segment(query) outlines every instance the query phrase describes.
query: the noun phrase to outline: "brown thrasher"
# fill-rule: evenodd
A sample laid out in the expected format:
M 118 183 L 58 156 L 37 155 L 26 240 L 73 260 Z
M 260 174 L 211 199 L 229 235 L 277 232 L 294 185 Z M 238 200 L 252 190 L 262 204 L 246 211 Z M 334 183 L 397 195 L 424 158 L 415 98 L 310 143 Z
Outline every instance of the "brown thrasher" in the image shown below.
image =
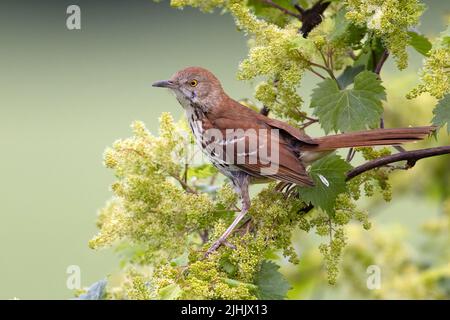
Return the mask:
M 222 236 L 207 250 L 207 255 L 216 250 L 224 242 L 247 212 L 250 206 L 249 183 L 271 179 L 303 186 L 314 186 L 313 180 L 305 169 L 308 165 L 338 148 L 384 145 L 396 145 L 422 139 L 432 131 L 434 127 L 424 127 L 385 129 L 377 129 L 365 131 L 346 133 L 315 138 L 310 137 L 300 130 L 281 121 L 269 118 L 242 105 L 228 96 L 215 76 L 206 69 L 198 67 L 188 67 L 174 74 L 170 80 L 155 82 L 153 86 L 171 89 L 184 109 L 196 141 L 215 167 L 232 181 L 236 192 L 240 195 L 242 202 L 241 211 Z

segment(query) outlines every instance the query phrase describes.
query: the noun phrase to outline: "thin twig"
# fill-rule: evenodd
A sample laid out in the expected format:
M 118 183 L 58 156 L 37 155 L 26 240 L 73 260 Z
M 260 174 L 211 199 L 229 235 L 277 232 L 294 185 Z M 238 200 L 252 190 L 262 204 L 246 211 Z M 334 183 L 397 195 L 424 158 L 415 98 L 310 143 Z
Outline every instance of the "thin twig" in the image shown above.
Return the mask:
M 311 67 L 307 69 L 322 79 L 326 79 L 325 77 L 312 68 Z
M 323 54 L 322 50 L 318 49 L 319 52 L 321 56 L 323 61 L 325 64 L 327 70 L 329 70 L 330 66 L 329 67 L 328 61 L 324 54 Z
M 331 66 L 330 68 L 330 61 L 328 60 L 320 49 L 318 49 L 319 52 L 325 65 L 324 69 L 335 82 L 337 83 L 338 87 L 340 87 L 340 85 L 335 76 L 333 70 Z
M 175 175 L 171 175 L 174 179 L 178 181 L 184 190 L 190 193 L 197 194 L 197 191 L 193 189 L 181 178 Z
M 333 53 L 333 49 L 329 49 L 329 59 L 330 67 L 333 71 L 334 67 Z
M 312 121 L 318 122 L 320 120 L 317 118 L 313 118 L 305 115 L 305 119 Z
M 389 52 L 385 49 L 382 54 L 382 55 L 375 68 L 374 71 L 378 76 L 379 80 L 380 78 L 380 73 L 383 66 L 389 55 Z M 382 114 L 380 118 L 380 128 L 384 128 L 384 114 Z
M 186 185 L 187 183 L 188 173 L 189 167 L 188 163 L 185 163 L 184 173 L 183 176 L 183 180 Z
M 258 0 L 268 5 L 281 11 L 286 14 L 294 17 L 300 20 L 302 19 L 302 15 L 291 11 L 285 8 L 270 0 Z
M 309 126 L 313 124 L 318 122 L 318 119 L 313 119 L 309 120 L 301 125 L 300 128 L 303 129 L 304 129 Z
M 356 150 L 354 148 L 350 148 L 347 155 L 346 160 L 347 162 L 351 162 L 354 157 L 356 153 Z
M 394 146 L 395 149 L 400 152 L 406 152 L 406 149 L 400 145 L 396 145 L 398 146 Z
M 325 66 L 314 62 L 308 61 L 309 64 L 316 67 L 320 68 L 326 71 L 328 71 L 328 68 Z
M 328 66 L 323 66 L 325 65 L 318 64 L 314 62 L 308 61 L 308 63 L 312 66 L 314 66 L 322 69 L 325 70 L 332 79 L 335 80 L 339 87 L 340 87 L 339 83 L 336 78 L 333 72 Z M 327 64 L 325 57 L 323 55 L 324 61 Z
M 328 48 L 327 51 L 327 61 L 328 67 L 332 70 L 334 69 L 333 64 L 333 52 L 331 48 Z

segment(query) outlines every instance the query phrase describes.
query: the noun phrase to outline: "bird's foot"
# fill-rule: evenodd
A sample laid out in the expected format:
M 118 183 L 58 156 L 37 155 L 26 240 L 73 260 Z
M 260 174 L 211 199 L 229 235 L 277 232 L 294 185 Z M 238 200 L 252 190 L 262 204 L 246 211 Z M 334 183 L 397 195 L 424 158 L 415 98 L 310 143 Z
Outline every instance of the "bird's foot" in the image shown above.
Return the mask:
M 226 241 L 226 240 L 233 232 L 236 227 L 249 210 L 250 204 L 248 194 L 246 191 L 243 202 L 242 209 L 238 215 L 235 218 L 231 224 L 216 242 L 214 242 L 212 246 L 209 248 L 205 254 L 205 258 L 206 258 L 212 253 L 218 249 L 221 245 L 225 245 L 234 249 L 234 245 L 233 245 Z M 248 191 L 248 187 L 246 190 Z
M 212 246 L 208 249 L 205 255 L 205 258 L 209 256 L 212 252 L 216 251 L 219 247 L 223 245 L 228 247 L 232 249 L 236 249 L 236 246 L 231 243 L 227 241 L 227 235 L 222 235 L 218 240 L 214 242 Z M 242 235 L 244 235 L 248 233 L 253 229 L 253 225 L 252 220 L 250 217 L 248 220 L 243 223 L 239 229 L 235 229 L 234 232 L 238 232 Z

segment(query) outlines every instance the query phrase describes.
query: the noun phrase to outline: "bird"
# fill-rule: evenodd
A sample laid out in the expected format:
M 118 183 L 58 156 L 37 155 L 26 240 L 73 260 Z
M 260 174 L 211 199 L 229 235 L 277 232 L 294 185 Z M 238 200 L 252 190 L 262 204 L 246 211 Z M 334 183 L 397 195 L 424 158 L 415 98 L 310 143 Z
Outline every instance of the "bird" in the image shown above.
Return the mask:
M 227 229 L 210 247 L 206 252 L 206 257 L 223 245 L 229 245 L 227 239 L 250 209 L 249 184 L 274 180 L 286 183 L 309 187 L 314 186 L 314 182 L 307 170 L 311 164 L 337 149 L 368 146 L 397 145 L 423 139 L 435 129 L 431 126 L 384 129 L 376 129 L 344 133 L 315 138 L 308 136 L 305 132 L 285 122 L 269 117 L 243 105 L 226 94 L 220 82 L 213 73 L 202 67 L 187 67 L 177 72 L 168 80 L 157 81 L 151 86 L 170 89 L 184 110 L 195 141 L 211 162 L 219 171 L 231 180 L 235 191 L 239 196 L 242 203 L 240 211 Z

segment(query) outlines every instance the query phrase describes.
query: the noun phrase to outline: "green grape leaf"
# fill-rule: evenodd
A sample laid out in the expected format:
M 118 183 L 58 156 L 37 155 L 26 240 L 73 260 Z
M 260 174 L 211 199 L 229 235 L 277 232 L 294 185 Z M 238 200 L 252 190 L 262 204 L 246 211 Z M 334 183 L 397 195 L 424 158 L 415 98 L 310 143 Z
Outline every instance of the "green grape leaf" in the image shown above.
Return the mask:
M 218 172 L 216 168 L 213 165 L 209 164 L 204 164 L 197 166 L 188 168 L 187 177 L 189 180 L 193 177 L 199 178 L 200 179 L 207 178 L 212 176 Z
M 432 123 L 437 126 L 440 127 L 447 125 L 447 133 L 450 134 L 450 94 L 448 94 L 442 98 L 438 103 L 434 109 L 433 112 L 434 116 L 432 120 Z
M 345 8 L 341 8 L 334 17 L 334 27 L 327 36 L 328 41 L 341 44 L 344 43 L 352 47 L 356 45 L 360 45 L 361 40 L 365 36 L 366 32 L 366 28 L 354 24 L 345 18 L 347 11 Z
M 366 36 L 367 31 L 366 27 L 363 27 L 350 23 L 347 29 L 345 37 L 345 43 L 349 44 L 352 48 L 355 48 L 360 49 L 361 47 L 361 43 L 362 39 Z
M 364 71 L 355 76 L 354 81 L 354 85 L 352 89 L 340 89 L 335 81 L 331 79 L 327 79 L 320 83 L 313 91 L 310 107 L 315 108 L 314 113 L 319 119 L 320 124 L 327 134 L 331 131 L 339 131 L 344 132 L 362 130 L 377 127 L 383 111 L 382 103 L 381 99 L 385 99 L 385 91 L 380 81 L 375 73 L 368 71 Z
M 450 24 L 448 24 L 446 29 L 442 32 L 440 33 L 441 43 L 437 46 L 450 47 Z
M 181 255 L 171 260 L 171 262 L 170 262 L 172 266 L 182 267 L 183 266 L 187 266 L 189 262 L 189 253 L 186 251 Z
M 278 265 L 270 261 L 267 260 L 262 263 L 259 271 L 256 275 L 255 282 L 256 287 L 257 285 L 257 295 L 259 299 L 266 300 L 280 300 L 285 298 L 287 292 L 291 287 L 290 285 L 281 273 L 278 271 L 279 267 Z
M 345 9 L 340 9 L 336 14 L 334 18 L 334 21 L 335 27 L 330 33 L 327 38 L 331 41 L 335 41 L 342 38 L 344 36 L 345 36 L 350 23 L 345 17 L 346 11 Z
M 90 286 L 86 293 L 80 295 L 76 298 L 74 300 L 103 300 L 106 294 L 106 289 L 107 281 L 108 280 L 104 279 L 97 282 L 96 282 Z
M 409 37 L 409 45 L 413 47 L 416 51 L 425 56 L 428 56 L 432 46 L 431 42 L 424 36 L 416 32 L 410 31 L 408 33 Z
M 227 258 L 223 258 L 222 260 L 221 258 L 220 264 L 221 268 L 230 276 L 234 276 L 238 270 L 237 266 L 230 262 L 231 261 Z
M 231 286 L 232 287 L 237 287 L 242 285 L 247 287 L 252 290 L 257 289 L 257 288 L 254 284 L 248 283 L 233 279 L 228 278 L 224 278 L 224 282 Z
M 257 0 L 248 0 L 247 4 L 253 11 L 255 15 L 280 27 L 285 27 L 288 22 L 293 18 L 285 14 L 277 8 L 270 5 L 266 2 Z M 280 7 L 290 11 L 298 13 L 299 12 L 295 9 L 290 0 L 273 0 L 272 2 Z
M 159 298 L 162 300 L 174 300 L 180 297 L 182 291 L 179 285 L 173 283 L 164 287 L 159 290 Z
M 309 202 L 316 207 L 320 208 L 325 211 L 328 215 L 333 215 L 335 202 L 337 196 L 346 190 L 346 173 L 352 168 L 350 164 L 343 160 L 339 155 L 331 154 L 313 163 L 309 172 L 315 184 L 313 187 L 299 187 L 299 192 L 300 196 L 305 202 Z
M 345 88 L 344 89 L 354 82 L 354 79 L 356 75 L 357 75 L 365 69 L 364 65 L 360 64 L 360 65 L 351 66 L 347 66 L 345 69 L 337 79 L 341 88 Z
M 446 36 L 442 38 L 442 45 L 449 47 L 450 47 L 450 36 Z

